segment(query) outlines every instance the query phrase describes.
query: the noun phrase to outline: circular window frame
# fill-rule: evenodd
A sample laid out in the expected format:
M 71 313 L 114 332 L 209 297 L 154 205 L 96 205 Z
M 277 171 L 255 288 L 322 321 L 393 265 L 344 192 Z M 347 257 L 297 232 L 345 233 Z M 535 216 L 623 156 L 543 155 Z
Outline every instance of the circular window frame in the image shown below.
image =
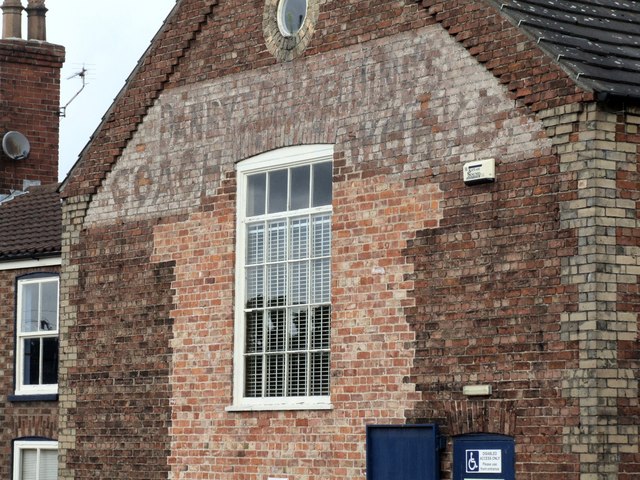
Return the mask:
M 315 31 L 315 27 L 319 14 L 321 0 L 307 0 L 306 15 L 299 30 L 297 32 L 289 34 L 281 27 L 280 17 L 285 0 L 265 0 L 263 19 L 263 30 L 266 46 L 270 53 L 279 61 L 285 62 L 290 61 L 301 56 L 310 43 Z
M 298 33 L 303 26 L 306 19 L 308 15 L 309 5 L 309 0 L 304 0 L 305 4 L 305 12 L 302 23 L 296 32 L 290 32 L 287 27 L 284 18 L 284 10 L 285 6 L 290 0 L 279 0 L 277 10 L 277 21 L 280 32 L 284 37 L 291 37 Z

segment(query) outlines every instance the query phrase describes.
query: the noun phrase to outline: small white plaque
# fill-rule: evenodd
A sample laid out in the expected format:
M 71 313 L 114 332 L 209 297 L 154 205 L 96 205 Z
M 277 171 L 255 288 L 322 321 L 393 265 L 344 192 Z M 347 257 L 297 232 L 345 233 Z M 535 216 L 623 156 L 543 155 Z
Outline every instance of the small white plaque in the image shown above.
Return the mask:
M 492 474 L 493 473 L 502 473 L 502 450 L 466 450 L 466 473 Z

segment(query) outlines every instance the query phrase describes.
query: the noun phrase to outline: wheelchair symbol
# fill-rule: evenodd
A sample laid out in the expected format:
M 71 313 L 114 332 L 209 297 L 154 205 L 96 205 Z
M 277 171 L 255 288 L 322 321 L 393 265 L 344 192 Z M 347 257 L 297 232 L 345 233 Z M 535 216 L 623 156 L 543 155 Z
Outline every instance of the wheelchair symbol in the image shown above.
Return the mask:
M 466 461 L 466 472 L 469 473 L 479 472 L 480 468 L 479 461 L 479 450 L 467 450 L 466 453 L 467 458 Z

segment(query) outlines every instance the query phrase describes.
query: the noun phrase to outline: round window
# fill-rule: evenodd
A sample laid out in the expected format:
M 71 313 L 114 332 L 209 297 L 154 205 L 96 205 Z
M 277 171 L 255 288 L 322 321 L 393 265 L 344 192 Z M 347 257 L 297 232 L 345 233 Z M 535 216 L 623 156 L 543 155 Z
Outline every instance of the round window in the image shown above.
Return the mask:
M 307 14 L 307 0 L 281 0 L 279 4 L 278 13 L 278 26 L 283 36 L 293 36 L 301 29 Z

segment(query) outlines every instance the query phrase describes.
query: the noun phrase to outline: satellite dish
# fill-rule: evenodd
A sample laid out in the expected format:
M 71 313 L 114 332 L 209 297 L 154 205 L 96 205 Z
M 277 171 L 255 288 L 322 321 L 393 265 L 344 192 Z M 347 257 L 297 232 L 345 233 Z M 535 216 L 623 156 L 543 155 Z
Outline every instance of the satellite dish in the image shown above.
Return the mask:
M 30 152 L 30 145 L 28 140 L 22 133 L 15 131 L 9 131 L 4 136 L 2 140 L 2 148 L 5 154 L 10 158 L 14 160 L 21 160 L 27 158 Z

